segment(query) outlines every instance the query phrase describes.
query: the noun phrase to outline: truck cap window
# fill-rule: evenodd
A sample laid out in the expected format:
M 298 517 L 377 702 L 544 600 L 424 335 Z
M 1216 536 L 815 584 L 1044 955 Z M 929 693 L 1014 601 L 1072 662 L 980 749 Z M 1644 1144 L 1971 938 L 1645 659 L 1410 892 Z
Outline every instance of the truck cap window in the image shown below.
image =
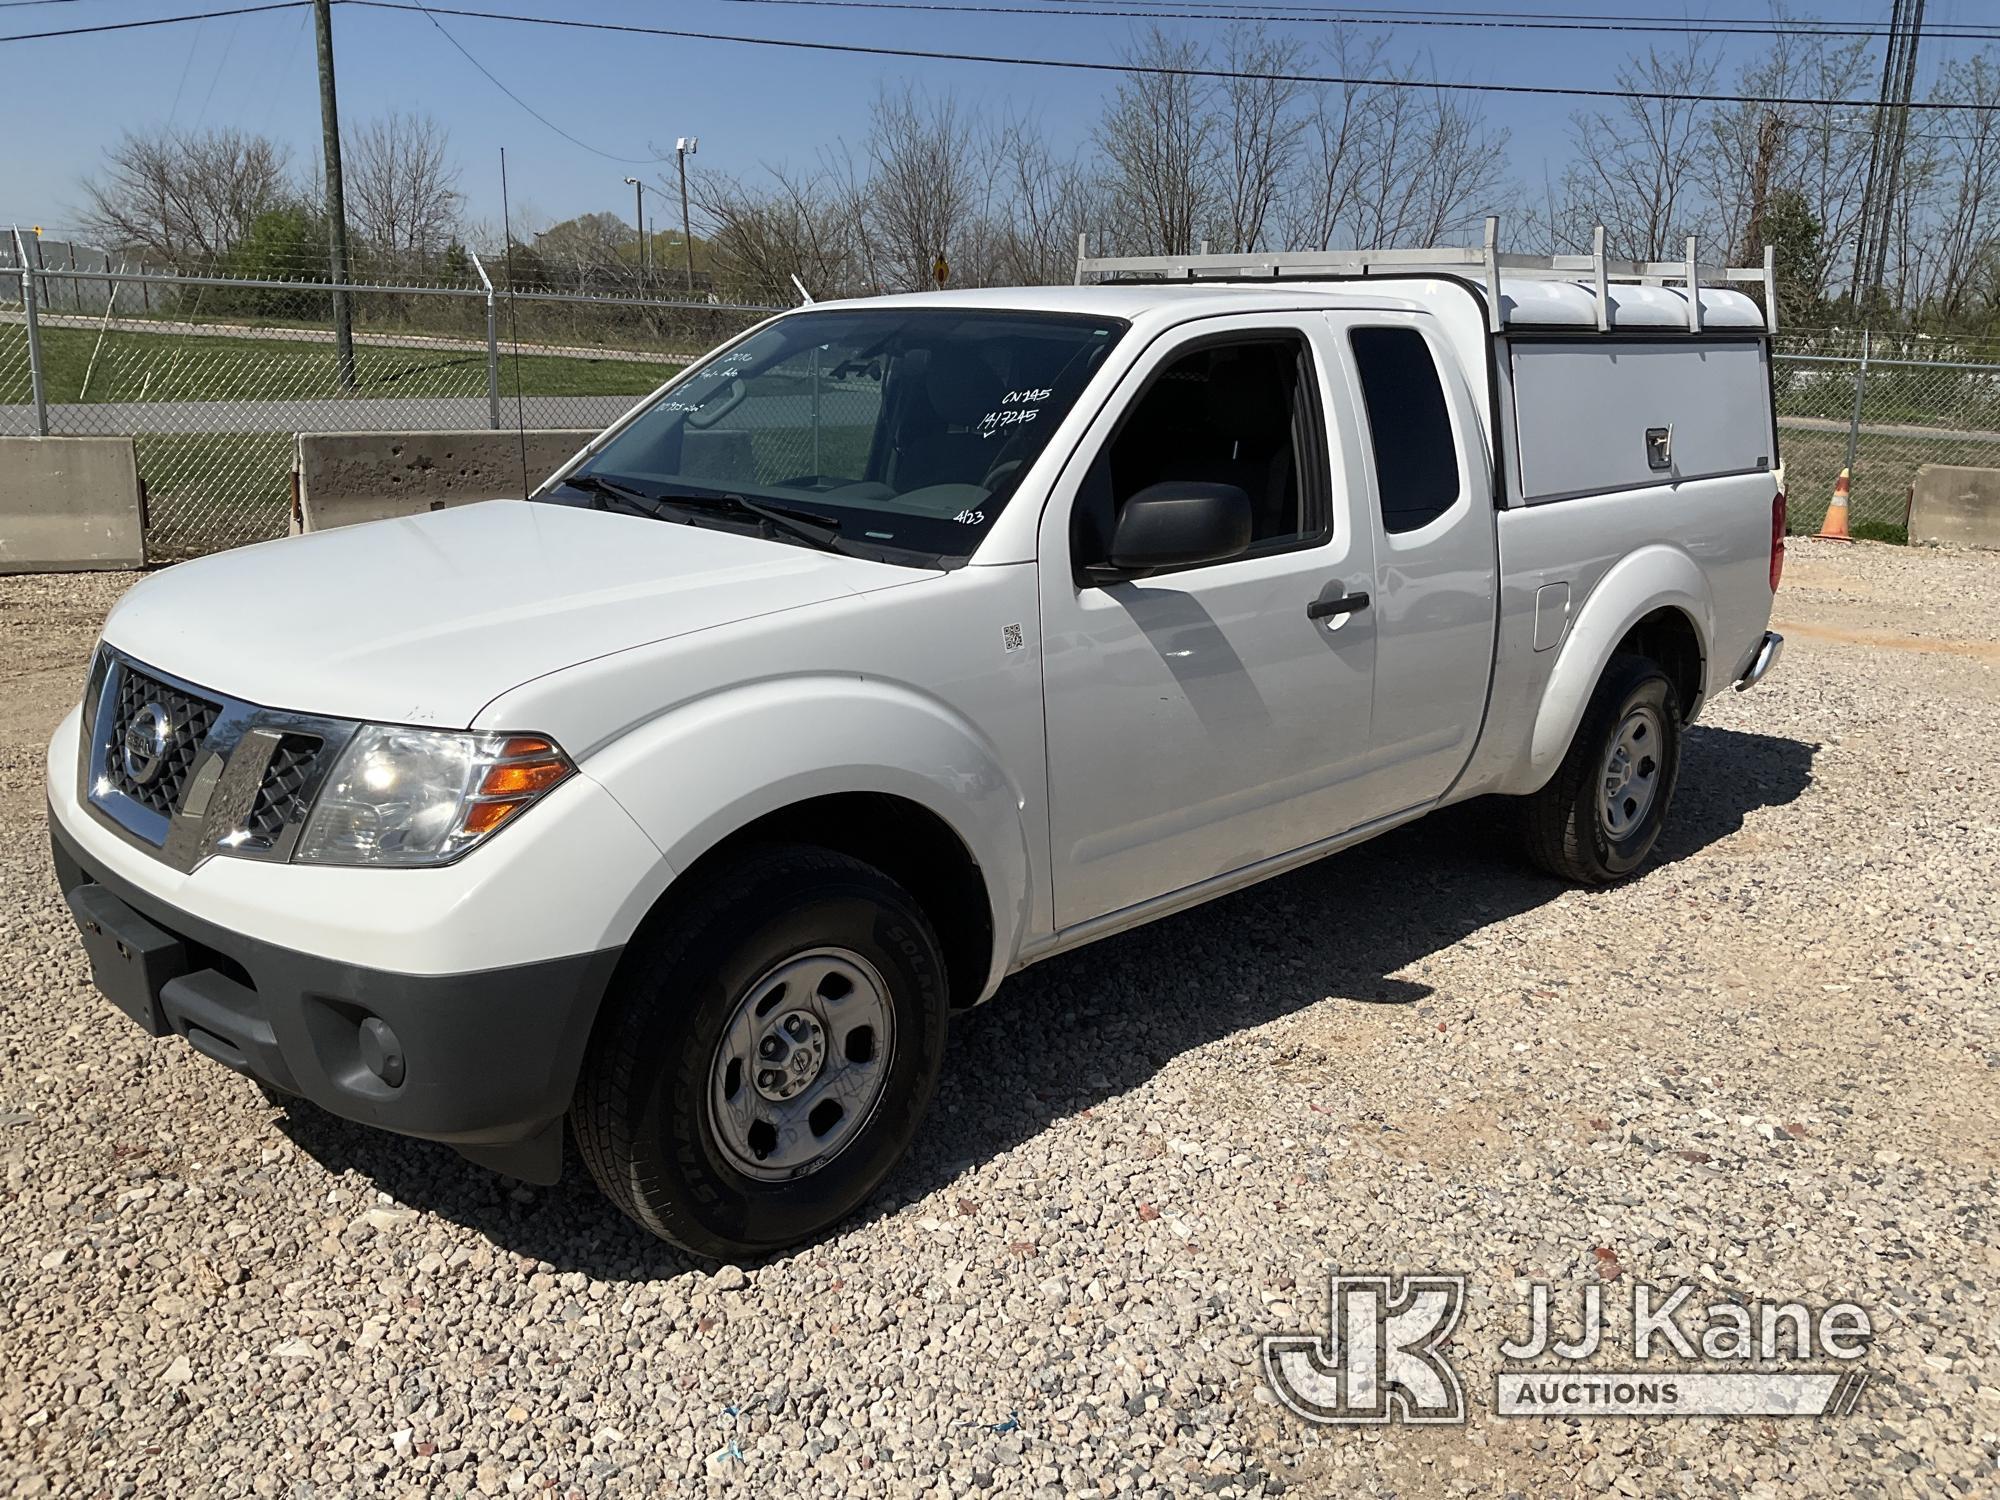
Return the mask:
M 1392 534 L 1418 530 L 1448 511 L 1461 493 L 1458 460 L 1449 412 L 1434 358 L 1422 333 L 1407 327 L 1365 327 L 1352 330 L 1350 339 L 1364 395 L 1384 528 Z
M 897 308 L 803 312 L 781 319 L 691 371 L 544 500 L 653 512 L 665 518 L 732 525 L 890 561 L 952 563 L 968 557 L 1000 514 L 1021 478 L 1126 326 L 1115 320 L 993 310 Z

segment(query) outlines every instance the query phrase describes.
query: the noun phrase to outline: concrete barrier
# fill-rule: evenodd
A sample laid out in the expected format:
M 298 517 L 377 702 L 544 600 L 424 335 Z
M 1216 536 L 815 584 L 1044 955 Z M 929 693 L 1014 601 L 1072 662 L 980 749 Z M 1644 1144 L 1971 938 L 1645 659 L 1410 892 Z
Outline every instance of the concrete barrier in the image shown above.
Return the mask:
M 130 569 L 144 565 L 144 534 L 141 492 L 132 438 L 0 437 L 0 573 Z
M 2000 549 L 2000 469 L 1928 464 L 1919 466 L 1913 490 L 1909 522 L 1909 539 L 1913 542 L 1927 542 Z
M 312 531 L 506 497 L 521 498 L 597 434 L 592 430 L 531 430 L 527 432 L 481 430 L 448 432 L 300 434 L 298 440 L 293 531 Z

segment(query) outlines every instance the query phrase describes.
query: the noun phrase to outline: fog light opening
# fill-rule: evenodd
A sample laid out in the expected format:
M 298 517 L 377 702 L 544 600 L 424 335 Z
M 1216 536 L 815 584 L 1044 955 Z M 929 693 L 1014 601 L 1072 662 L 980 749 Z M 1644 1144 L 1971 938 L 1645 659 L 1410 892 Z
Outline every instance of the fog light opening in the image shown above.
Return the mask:
M 400 1041 L 389 1025 L 378 1017 L 371 1016 L 362 1020 L 358 1028 L 358 1051 L 363 1066 L 381 1082 L 391 1088 L 399 1087 L 405 1078 L 406 1060 Z

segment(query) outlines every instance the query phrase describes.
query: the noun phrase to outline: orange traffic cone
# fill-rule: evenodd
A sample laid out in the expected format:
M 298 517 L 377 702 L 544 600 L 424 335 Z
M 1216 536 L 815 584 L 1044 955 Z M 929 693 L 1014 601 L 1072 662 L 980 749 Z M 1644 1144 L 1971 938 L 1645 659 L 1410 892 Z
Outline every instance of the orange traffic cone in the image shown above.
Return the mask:
M 1833 496 L 1820 531 L 1816 535 L 1816 539 L 1843 542 L 1851 542 L 1848 524 L 1850 478 L 1849 469 L 1843 468 L 1836 479 Z

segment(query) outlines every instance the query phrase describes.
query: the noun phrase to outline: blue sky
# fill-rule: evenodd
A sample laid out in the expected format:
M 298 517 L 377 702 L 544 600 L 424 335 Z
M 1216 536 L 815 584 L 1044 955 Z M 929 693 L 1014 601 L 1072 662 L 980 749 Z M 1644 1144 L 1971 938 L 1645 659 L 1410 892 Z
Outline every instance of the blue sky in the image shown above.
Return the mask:
M 499 221 L 498 147 L 507 147 L 513 203 L 548 221 L 598 209 L 629 216 L 632 199 L 624 175 L 670 175 L 674 136 L 699 134 L 699 165 L 750 175 L 764 162 L 809 161 L 821 146 L 843 138 L 859 149 L 865 107 L 878 85 L 909 79 L 994 115 L 1034 112 L 1059 143 L 1084 139 L 1116 79 L 1107 75 L 795 52 L 711 42 L 611 35 L 445 17 L 442 24 L 498 77 L 582 141 L 618 157 L 669 157 L 650 169 L 601 158 L 550 132 L 478 73 L 422 16 L 345 5 L 333 11 L 342 108 L 351 123 L 393 108 L 428 110 L 449 128 L 472 218 Z M 309 165 L 320 132 L 309 12 L 300 9 L 131 32 L 0 45 L 0 85 L 10 136 L 0 167 L 0 223 L 67 225 L 82 199 L 78 187 L 122 129 L 229 125 L 270 134 L 292 145 L 295 163 Z M 876 12 L 706 0 L 487 0 L 477 8 L 804 39 L 1090 59 L 1115 59 L 1141 22 L 1084 17 Z M 1631 51 L 1678 38 L 1608 33 L 1460 30 L 1399 25 L 1386 28 L 1392 55 L 1453 79 L 1506 83 L 1605 82 Z M 1571 100 L 1480 95 L 1490 119 L 1513 132 L 1515 176 L 1529 183 L 1560 167 Z M 66 3 L 0 4 L 0 35 L 227 5 L 232 0 L 70 0 Z M 1472 0 L 1477 9 L 1754 19 L 1770 12 L 1754 0 Z M 1993 0 L 1929 0 L 1927 26 L 2000 20 Z M 1880 23 L 1889 0 L 1820 0 L 1798 14 Z M 1725 76 L 1769 42 L 1739 37 L 1726 43 Z M 1926 43 L 1925 80 L 1944 56 L 1972 51 L 1968 42 Z M 1170 29 L 1219 41 L 1220 24 L 1185 20 Z M 1302 24 L 1283 28 L 1315 47 L 1332 28 Z M 1872 90 L 1874 75 L 1854 79 L 1854 94 Z M 1421 0 L 1375 0 L 1408 8 Z

